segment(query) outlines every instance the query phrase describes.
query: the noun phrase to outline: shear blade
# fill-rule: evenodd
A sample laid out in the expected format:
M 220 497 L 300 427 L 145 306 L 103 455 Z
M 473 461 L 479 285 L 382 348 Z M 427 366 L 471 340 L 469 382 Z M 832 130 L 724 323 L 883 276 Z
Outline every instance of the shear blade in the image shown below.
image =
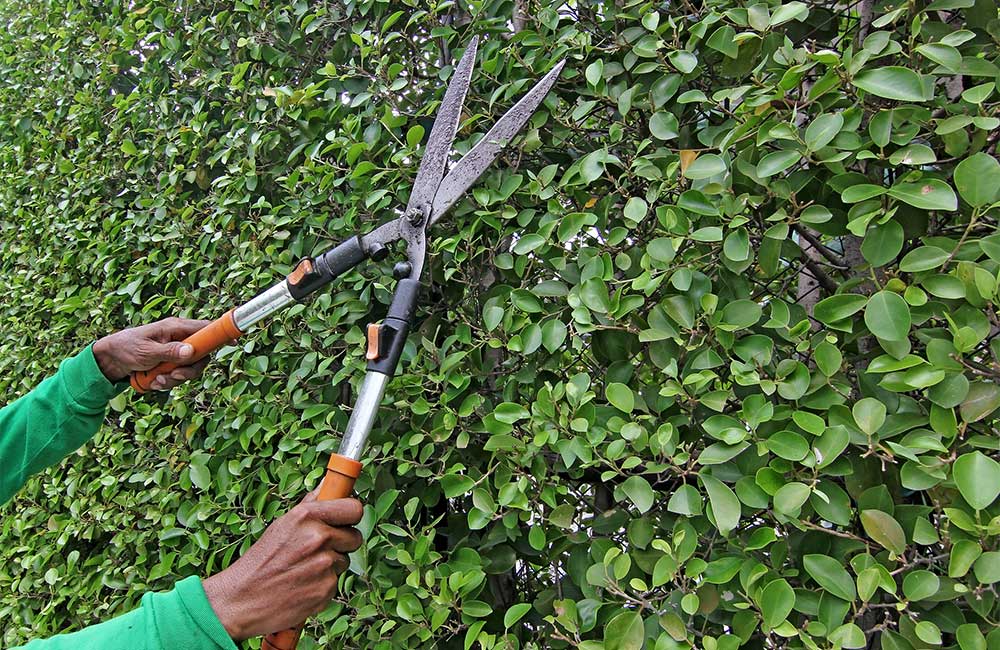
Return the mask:
M 446 163 L 459 123 L 466 94 L 470 84 L 472 71 L 478 45 L 477 36 L 470 43 L 458 65 L 449 85 L 434 123 L 406 210 L 402 217 L 385 223 L 362 237 L 366 251 L 385 246 L 399 239 L 407 240 L 410 261 L 418 273 L 423 261 L 423 231 L 442 217 L 465 193 L 494 162 L 503 148 L 517 135 L 543 100 L 557 79 L 566 61 L 561 61 L 496 122 L 486 135 L 444 175 Z M 415 211 L 429 215 L 427 219 L 411 223 L 407 217 Z
M 429 212 L 436 193 L 443 177 L 448 156 L 459 125 L 466 94 L 469 87 L 478 47 L 479 37 L 475 36 L 470 42 L 456 68 L 445 94 L 434 122 L 406 209 L 407 214 L 416 210 Z
M 565 63 L 561 61 L 510 109 L 503 115 L 483 138 L 457 163 L 453 167 L 437 188 L 428 225 L 432 224 L 442 217 L 493 163 L 501 151 L 520 131 L 544 99 L 558 77 Z

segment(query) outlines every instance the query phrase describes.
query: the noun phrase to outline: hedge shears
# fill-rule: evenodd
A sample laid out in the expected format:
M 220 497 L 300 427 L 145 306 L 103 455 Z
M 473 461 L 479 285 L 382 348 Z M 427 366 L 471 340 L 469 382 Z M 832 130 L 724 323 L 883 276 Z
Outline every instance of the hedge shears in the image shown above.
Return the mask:
M 450 81 L 432 127 L 406 208 L 398 218 L 379 226 L 367 234 L 353 236 L 320 256 L 303 258 L 285 279 L 214 321 L 183 341 L 194 348 L 193 363 L 235 340 L 261 320 L 323 288 L 338 276 L 368 259 L 382 260 L 389 254 L 391 245 L 400 240 L 406 244 L 406 260 L 396 263 L 392 274 L 397 281 L 387 315 L 381 323 L 368 324 L 366 334 L 367 371 L 337 453 L 332 454 L 320 487 L 319 500 L 349 497 L 362 466 L 360 460 L 389 380 L 393 376 L 413 322 L 426 252 L 426 231 L 452 207 L 493 162 L 534 113 L 558 78 L 565 61 L 560 61 L 500 119 L 472 149 L 445 174 L 449 153 L 458 129 L 478 47 L 478 37 L 474 38 L 466 49 Z M 293 650 L 298 642 L 301 626 L 268 635 L 262 642 L 262 650 Z M 151 370 L 134 374 L 130 382 L 137 392 L 145 392 L 158 375 L 171 372 L 177 365 L 165 362 Z

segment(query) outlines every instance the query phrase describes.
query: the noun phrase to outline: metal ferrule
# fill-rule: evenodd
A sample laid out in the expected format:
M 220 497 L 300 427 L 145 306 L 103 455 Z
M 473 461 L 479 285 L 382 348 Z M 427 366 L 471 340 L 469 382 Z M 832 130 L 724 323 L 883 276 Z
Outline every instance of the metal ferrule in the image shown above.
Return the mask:
M 242 332 L 246 332 L 252 325 L 295 301 L 288 288 L 287 281 L 283 280 L 235 310 L 233 316 L 236 327 Z
M 376 415 L 390 377 L 380 372 L 368 371 L 365 376 L 353 411 L 343 436 L 339 454 L 354 460 L 360 460 L 375 420 Z

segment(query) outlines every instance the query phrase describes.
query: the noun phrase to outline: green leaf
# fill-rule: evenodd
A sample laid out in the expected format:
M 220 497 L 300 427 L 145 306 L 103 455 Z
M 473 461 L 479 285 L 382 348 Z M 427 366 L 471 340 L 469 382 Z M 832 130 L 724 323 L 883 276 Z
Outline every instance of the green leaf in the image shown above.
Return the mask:
M 526 419 L 530 417 L 530 412 L 522 405 L 511 402 L 505 402 L 498 405 L 494 411 L 494 417 L 501 422 L 508 424 L 512 424 L 522 419 Z
M 906 540 L 904 532 L 899 523 L 890 515 L 879 510 L 870 509 L 862 511 L 860 518 L 862 524 L 869 537 L 897 556 L 902 555 L 906 549 Z
M 1000 494 L 1000 464 L 978 451 L 964 454 L 954 461 L 952 468 L 952 474 L 956 485 L 963 498 L 976 510 L 983 510 L 993 503 Z
M 870 601 L 877 589 L 881 580 L 881 573 L 877 567 L 869 567 L 860 572 L 857 579 L 857 590 L 862 601 L 866 602 Z
M 803 557 L 803 565 L 807 573 L 822 587 L 831 594 L 849 602 L 854 601 L 857 595 L 854 581 L 840 562 L 829 556 L 818 554 L 808 554 Z
M 904 578 L 903 583 L 903 593 L 909 600 L 918 601 L 926 599 L 936 594 L 940 587 L 940 580 L 937 575 L 925 570 L 910 571 Z
M 719 325 L 724 329 L 731 331 L 748 328 L 757 323 L 762 315 L 762 311 L 760 305 L 750 300 L 737 300 L 726 304 L 722 311 L 722 323 Z
M 195 486 L 202 490 L 207 490 L 211 484 L 211 473 L 207 466 L 201 463 L 192 460 L 189 469 L 189 473 L 191 481 Z
M 951 550 L 948 569 L 948 576 L 954 578 L 960 578 L 966 575 L 969 570 L 982 553 L 982 548 L 978 543 L 968 540 L 958 540 L 954 544 Z
M 425 131 L 423 126 L 419 125 L 414 125 L 408 129 L 406 136 L 406 140 L 409 147 L 415 149 L 422 142 Z
M 642 650 L 645 635 L 642 618 L 639 614 L 633 611 L 626 611 L 619 614 L 609 621 L 604 630 L 603 650 Z
M 532 605 L 528 603 L 521 603 L 511 606 L 504 615 L 504 627 L 509 628 L 519 621 L 522 618 L 531 610 Z
M 944 67 L 950 72 L 955 73 L 959 72 L 962 62 L 962 55 L 955 47 L 940 43 L 931 43 L 917 46 L 915 50 L 932 61 Z
M 653 136 L 664 141 L 676 138 L 679 134 L 679 128 L 678 121 L 675 115 L 669 112 L 663 111 L 658 111 L 651 116 L 649 123 L 649 129 Z
M 133 141 L 127 139 L 122 141 L 120 146 L 123 153 L 130 156 L 136 155 L 138 152 L 137 148 Z
M 846 188 L 841 194 L 841 199 L 846 203 L 857 203 L 871 199 L 882 195 L 886 193 L 887 189 L 879 185 L 861 183 Z
M 750 445 L 746 442 L 731 444 L 723 442 L 719 442 L 708 446 L 698 456 L 698 463 L 702 465 L 715 465 L 725 463 L 738 455 Z
M 933 149 L 925 145 L 918 143 L 912 143 L 890 154 L 889 161 L 891 165 L 925 165 L 931 163 L 936 162 L 937 158 Z
M 892 197 L 918 208 L 926 210 L 933 210 L 952 211 L 957 210 L 957 198 L 951 187 L 942 181 L 935 179 L 930 179 L 917 183 L 901 183 L 889 188 L 888 194 Z
M 728 235 L 724 241 L 723 252 L 726 258 L 733 261 L 740 262 L 749 259 L 750 255 L 750 243 L 749 236 L 745 228 L 739 228 Z
M 698 61 L 697 57 L 694 53 L 682 50 L 670 50 L 667 54 L 668 61 L 680 72 L 686 74 L 691 73 L 697 65 Z
M 885 421 L 887 410 L 884 404 L 879 400 L 872 398 L 863 398 L 856 403 L 852 408 L 852 414 L 856 423 L 862 431 L 869 435 L 873 435 L 881 428 Z
M 759 600 L 759 606 L 761 610 L 764 624 L 768 628 L 772 629 L 783 623 L 792 610 L 796 600 L 794 591 L 785 579 L 777 579 L 768 583 L 762 591 Z
M 772 28 L 791 21 L 804 21 L 808 17 L 810 12 L 807 4 L 794 0 L 791 2 L 782 2 L 774 11 L 770 18 L 769 25 Z
M 961 650 L 987 650 L 987 641 L 976 623 L 967 623 L 958 626 L 955 632 L 955 636 Z
M 485 602 L 477 600 L 470 600 L 462 603 L 461 608 L 463 614 L 478 618 L 482 618 L 487 616 L 492 613 L 493 610 L 491 606 Z
M 824 147 L 836 137 L 843 127 L 844 123 L 844 118 L 842 113 L 824 113 L 815 118 L 806 129 L 804 139 L 809 151 L 815 151 Z
M 868 130 L 874 144 L 881 148 L 887 146 L 891 139 L 892 133 L 893 120 L 894 110 L 882 110 L 878 111 L 870 120 Z
M 811 491 L 808 486 L 800 482 L 790 482 L 779 488 L 773 497 L 774 505 L 775 510 L 786 515 L 793 517 L 797 517 L 801 508 L 809 498 Z
M 830 641 L 835 647 L 839 647 L 848 650 L 859 650 L 867 647 L 867 638 L 863 630 L 854 623 L 845 623 L 832 631 L 828 637 Z
M 942 265 L 949 258 L 949 253 L 940 248 L 933 246 L 922 246 L 907 253 L 900 262 L 899 268 L 901 271 L 913 273 L 933 269 Z
M 891 220 L 883 224 L 871 227 L 867 231 L 861 246 L 862 253 L 866 260 L 874 267 L 880 267 L 894 260 L 902 249 L 904 238 L 904 231 L 901 225 L 895 221 Z
M 562 346 L 566 339 L 568 331 L 566 326 L 562 321 L 555 319 L 549 319 L 542 326 L 542 344 L 548 352 L 553 353 L 557 351 Z
M 969 423 L 977 422 L 994 412 L 1000 405 L 1000 386 L 993 382 L 975 381 L 970 383 L 969 390 L 965 399 L 960 407 L 960 413 L 964 422 Z
M 982 104 L 987 100 L 996 88 L 995 82 L 990 82 L 978 85 L 963 91 L 962 95 L 962 99 L 973 104 Z
M 641 197 L 631 197 L 626 203 L 624 209 L 624 216 L 631 221 L 638 223 L 644 219 L 647 213 L 648 207 L 647 203 Z
M 515 245 L 511 249 L 514 254 L 523 255 L 530 253 L 545 244 L 546 239 L 535 233 L 528 233 L 519 238 Z
M 690 238 L 696 241 L 707 242 L 717 242 L 722 240 L 722 229 L 716 226 L 708 226 L 698 229 L 690 234 Z
M 833 295 L 820 301 L 814 306 L 814 317 L 822 323 L 827 324 L 843 321 L 865 307 L 868 301 L 867 297 L 863 295 L 846 293 Z
M 854 77 L 853 84 L 859 89 L 882 98 L 904 101 L 921 102 L 925 100 L 923 84 L 919 74 L 907 68 L 896 66 L 888 66 L 886 67 L 864 70 Z
M 646 247 L 646 251 L 649 256 L 658 262 L 667 263 L 671 262 L 674 258 L 676 253 L 670 238 L 664 237 L 660 237 L 649 242 Z
M 809 445 L 801 435 L 791 431 L 780 431 L 773 434 L 767 439 L 766 444 L 767 448 L 776 455 L 787 460 L 796 461 L 800 461 L 804 459 L 808 453 L 809 449 Z
M 709 474 L 700 474 L 704 486 L 708 494 L 716 526 L 722 535 L 726 536 L 738 526 L 741 514 L 741 504 L 733 491 L 726 485 Z
M 981 152 L 973 155 L 961 161 L 954 169 L 954 181 L 959 193 L 965 201 L 974 207 L 982 207 L 993 203 L 1000 199 L 1000 163 L 990 155 Z
M 702 513 L 703 507 L 703 497 L 693 485 L 684 484 L 674 491 L 669 500 L 667 506 L 667 511 L 686 516 L 696 516 Z
M 588 308 L 595 312 L 603 314 L 610 312 L 610 300 L 605 282 L 598 278 L 591 278 L 580 285 L 580 295 L 583 302 Z
M 786 170 L 795 164 L 801 159 L 801 155 L 798 151 L 790 150 L 769 153 L 763 157 L 757 167 L 757 175 L 761 178 L 767 178 Z
M 984 553 L 975 561 L 973 571 L 975 576 L 978 581 L 984 584 L 992 584 L 1000 581 L 1000 552 L 994 551 Z
M 683 175 L 687 178 L 697 180 L 711 177 L 726 171 L 727 167 L 725 161 L 717 155 L 713 154 L 703 154 L 696 159 L 686 170 Z
M 607 384 L 606 391 L 607 401 L 621 411 L 627 413 L 631 413 L 634 408 L 634 396 L 632 391 L 626 384 L 615 382 Z
M 475 486 L 475 481 L 470 477 L 462 475 L 452 474 L 447 474 L 441 478 L 441 483 L 442 491 L 447 498 L 453 498 L 467 493 Z
M 940 630 L 933 622 L 924 620 L 917 623 L 914 627 L 914 632 L 919 639 L 925 643 L 932 645 L 941 645 L 942 641 Z
M 738 44 L 735 39 L 736 33 L 734 29 L 728 25 L 724 24 L 713 32 L 706 43 L 707 46 L 720 52 L 732 59 L 736 59 L 738 55 Z
M 585 70 L 585 76 L 587 83 L 593 86 L 597 86 L 603 78 L 604 64 L 602 60 L 596 60 L 587 66 Z
M 644 515 L 652 506 L 655 500 L 655 494 L 652 488 L 646 479 L 640 476 L 634 475 L 625 480 L 620 487 L 622 492 L 635 506 Z
M 909 307 L 901 296 L 890 291 L 883 290 L 876 293 L 869 299 L 865 309 L 864 320 L 867 327 L 875 336 L 888 341 L 901 341 L 907 338 L 911 325 L 911 319 Z
M 939 298 L 953 299 L 964 298 L 966 294 L 965 284 L 957 277 L 950 275 L 932 275 L 924 279 L 921 284 L 928 293 Z
M 840 370 L 843 362 L 843 357 L 839 349 L 828 342 L 824 341 L 815 349 L 814 356 L 817 366 L 825 376 L 830 377 Z
M 498 306 L 492 305 L 484 308 L 483 313 L 483 322 L 487 329 L 487 331 L 492 331 L 497 327 L 504 317 L 504 310 Z
M 812 446 L 817 460 L 817 467 L 822 468 L 834 462 L 848 446 L 850 438 L 848 431 L 844 426 L 839 425 L 829 427 Z

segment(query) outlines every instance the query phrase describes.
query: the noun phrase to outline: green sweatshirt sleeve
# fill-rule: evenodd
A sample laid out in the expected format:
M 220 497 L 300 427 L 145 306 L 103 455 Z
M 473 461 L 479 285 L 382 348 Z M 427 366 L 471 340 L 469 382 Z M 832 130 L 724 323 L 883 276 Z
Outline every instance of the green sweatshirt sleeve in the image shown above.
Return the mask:
M 101 372 L 89 346 L 77 355 L 64 361 L 54 375 L 44 380 L 31 392 L 0 410 L 0 458 L 6 469 L 0 473 L 0 504 L 9 500 L 31 475 L 55 464 L 90 439 L 101 426 L 109 401 L 127 386 L 126 382 L 112 383 Z M 72 633 L 29 642 L 25 650 L 236 650 L 237 646 L 228 635 L 211 607 L 199 578 L 191 577 L 177 583 L 172 592 L 144 594 L 138 609 L 106 622 Z
M 170 593 L 145 593 L 138 609 L 108 621 L 73 633 L 60 635 L 48 639 L 31 641 L 19 650 L 238 650 L 236 645 L 218 620 L 206 596 L 199 578 L 191 577 L 178 582 Z
M 90 345 L 77 355 L 63 361 L 56 374 L 42 381 L 34 390 L 0 410 L 0 457 L 6 470 L 0 474 L 0 505 L 9 500 L 31 475 L 53 465 L 91 438 L 100 428 L 109 401 L 127 386 L 124 382 L 112 383 L 101 373 Z

